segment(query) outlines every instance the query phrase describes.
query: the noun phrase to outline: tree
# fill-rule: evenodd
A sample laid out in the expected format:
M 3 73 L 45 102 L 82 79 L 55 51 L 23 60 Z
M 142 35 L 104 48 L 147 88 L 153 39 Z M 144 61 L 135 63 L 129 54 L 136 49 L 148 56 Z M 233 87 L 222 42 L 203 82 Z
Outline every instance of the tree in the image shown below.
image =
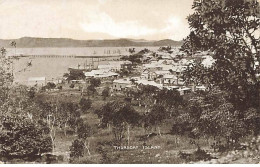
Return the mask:
M 64 127 L 64 132 L 66 137 L 66 132 L 68 126 L 77 132 L 77 128 L 79 123 L 80 123 L 81 118 L 80 117 L 80 113 L 78 104 L 71 102 L 62 102 L 58 107 L 58 111 L 57 116 L 58 120 L 57 121 L 59 122 L 60 126 Z
M 62 86 L 61 85 L 57 87 L 59 90 L 62 90 Z
M 125 60 L 127 60 L 131 61 L 133 65 L 140 64 L 142 63 L 143 55 L 145 53 L 139 53 L 131 55 Z
M 101 82 L 102 81 L 98 78 L 91 78 L 90 80 L 90 84 L 87 88 L 88 91 L 93 93 L 92 94 L 94 97 L 94 95 L 96 91 L 96 87 L 100 86 Z
M 64 131 L 64 135 L 66 136 L 66 132 L 68 127 L 72 129 L 76 132 L 77 132 L 77 128 L 78 124 L 80 121 L 80 112 L 78 108 L 78 104 L 71 102 L 62 102 L 57 99 L 56 100 L 53 98 L 49 98 L 50 102 L 43 99 L 37 99 L 35 102 L 38 107 L 39 105 L 37 112 L 33 113 L 34 117 L 36 117 L 40 118 L 42 122 L 46 123 L 46 124 L 50 130 L 49 135 L 52 140 L 52 144 L 53 150 L 54 151 L 55 147 L 56 133 L 57 129 L 63 130 Z
M 8 158 L 31 158 L 36 156 L 36 155 L 52 151 L 52 142 L 49 136 L 50 129 L 48 128 L 47 124 L 41 122 L 40 117 L 36 117 L 31 114 L 34 113 L 38 113 L 39 109 L 33 102 L 31 98 L 34 98 L 33 88 L 29 90 L 23 86 L 20 87 L 12 85 L 13 77 L 11 74 L 10 66 L 12 62 L 9 58 L 5 57 L 6 51 L 3 47 L 1 51 L 2 56 L 0 58 L 0 120 L 0 152 L 1 156 Z
M 212 112 L 211 111 L 212 117 L 212 121 L 215 122 L 215 123 L 219 129 L 216 129 L 218 133 L 217 134 L 222 136 L 226 139 L 227 147 L 236 143 L 238 143 L 240 137 L 248 133 L 246 129 L 246 127 L 244 121 L 239 118 L 239 115 L 237 111 L 234 111 L 233 106 L 231 103 L 225 103 L 221 105 L 217 108 L 217 109 Z
M 129 70 L 125 69 L 121 69 L 119 74 L 120 74 L 121 77 L 128 76 L 129 76 L 130 72 Z
M 16 42 L 15 41 L 11 41 L 10 45 L 14 47 L 15 49 L 15 54 L 13 55 L 16 55 Z
M 52 108 L 52 113 L 49 113 L 46 117 L 46 122 L 49 129 L 50 129 L 49 134 L 50 137 L 52 142 L 52 150 L 54 153 L 55 149 L 55 145 L 56 133 L 56 129 L 55 125 L 57 124 L 57 118 L 55 114 L 53 113 L 57 113 L 57 106 L 55 107 L 56 109 L 54 109 L 53 105 Z M 44 112 L 46 112 L 45 110 Z M 54 110 L 56 111 L 53 111 Z
M 115 112 L 116 112 L 115 107 L 115 106 L 117 103 L 113 101 L 114 102 L 109 102 L 104 105 L 99 109 L 95 110 L 95 115 L 96 113 L 100 120 L 100 126 L 103 127 L 108 127 L 110 130 L 110 127 L 111 121 Z
M 82 98 L 81 97 L 79 104 L 79 105 L 81 109 L 81 111 L 85 112 L 86 111 L 91 108 L 92 102 L 90 99 Z
M 135 52 L 135 48 L 129 48 L 129 51 L 131 54 Z
M 99 87 L 101 83 L 101 80 L 98 78 L 91 78 L 90 80 L 90 84 L 94 86 L 95 87 Z
M 0 50 L 2 57 L 4 57 L 5 56 L 7 52 L 5 48 L 3 46 Z
M 102 91 L 102 95 L 104 99 L 105 101 L 106 99 L 109 95 L 109 87 L 107 87 Z
M 23 112 L 15 106 L 9 106 L 10 111 L 8 111 L 5 113 L 1 110 L 0 116 L 1 120 L 0 126 L 1 124 L 0 140 L 1 150 L 0 155 L 9 158 L 26 158 L 34 156 L 51 151 L 52 147 L 51 140 L 48 134 L 49 130 L 46 124 L 41 124 L 37 122 L 37 118 L 36 120 L 31 119 L 27 114 Z
M 109 102 L 102 107 L 101 109 L 96 111 L 96 113 L 101 119 L 101 125 L 112 125 L 112 131 L 117 142 L 121 143 L 124 136 L 125 131 L 127 131 L 127 140 L 129 145 L 130 139 L 130 130 L 131 126 L 135 126 L 138 125 L 140 119 L 140 115 L 136 112 L 134 108 L 127 103 L 120 101 L 112 101 L 114 102 Z
M 93 135 L 94 131 L 89 125 L 83 122 L 79 124 L 78 131 L 78 138 L 83 141 L 84 145 L 84 148 L 86 148 L 88 152 L 89 155 L 91 155 L 90 152 L 90 148 L 89 150 L 90 144 L 90 143 L 88 139 L 89 137 Z
M 9 67 L 8 64 L 5 64 L 1 65 L 2 64 L 1 62 L 5 62 L 8 61 L 4 58 L 0 58 L 1 61 L 0 63 L 1 66 L 0 67 L 0 103 L 1 105 L 5 103 L 7 100 L 8 102 L 9 97 L 10 93 L 9 95 L 11 89 L 11 85 L 13 81 L 13 78 L 10 72 L 9 70 L 8 72 Z
M 173 90 L 163 89 L 164 90 L 159 90 L 155 96 L 155 98 L 157 102 L 157 104 L 161 105 L 165 107 L 166 111 L 170 113 L 170 117 L 171 116 L 174 114 L 174 110 L 178 109 L 183 103 L 183 98 L 177 90 Z
M 68 87 L 72 88 L 76 87 L 75 86 L 73 83 Z
M 146 116 L 147 121 L 146 121 L 148 124 L 148 126 L 156 126 L 158 130 L 158 134 L 161 136 L 160 126 L 163 120 L 166 118 L 167 114 L 167 113 L 165 109 L 162 105 L 154 105 L 151 110 Z
M 136 80 L 133 78 L 130 79 L 132 85 L 135 85 L 136 84 Z
M 216 89 L 227 95 L 217 97 L 209 96 L 202 100 L 202 108 L 198 109 L 200 117 L 195 119 L 193 127 L 197 127 L 193 132 L 206 134 L 215 137 L 223 137 L 227 140 L 227 145 L 236 143 L 240 137 L 246 135 L 250 132 L 255 135 L 259 134 L 259 130 L 257 121 L 260 116 L 260 84 L 259 71 L 256 66 L 260 61 L 260 39 L 259 35 L 260 23 L 260 10 L 259 2 L 255 0 L 204 0 L 200 1 L 194 1 L 193 5 L 194 13 L 187 18 L 191 28 L 191 33 L 185 40 L 182 50 L 192 54 L 197 51 L 207 51 L 211 53 L 214 61 L 211 67 L 206 67 L 199 61 L 194 64 L 189 66 L 185 72 L 184 78 L 187 83 L 204 84 L 208 85 L 210 89 Z M 212 98 L 217 101 L 222 101 L 222 103 L 215 103 Z M 203 126 L 199 126 L 199 122 L 203 122 Z M 208 107 L 204 108 L 205 104 Z M 216 130 L 213 133 L 212 129 Z
M 196 93 L 193 96 L 189 97 L 187 105 L 184 109 L 175 119 L 173 123 L 172 132 L 173 134 L 182 135 L 188 135 L 192 139 L 194 144 L 196 144 L 199 148 L 199 144 L 195 140 L 200 138 L 204 136 L 208 139 L 209 137 L 213 137 L 214 141 L 214 149 L 224 147 L 229 148 L 238 142 L 240 137 L 249 133 L 247 129 L 246 124 L 243 117 L 242 118 L 239 116 L 239 112 L 235 109 L 233 105 L 226 100 L 226 96 L 228 96 L 228 93 L 220 91 L 216 89 L 212 89 L 211 91 L 204 94 Z M 222 144 L 220 146 L 220 142 L 222 139 L 226 139 L 226 145 Z M 252 115 L 256 114 L 253 110 Z
M 54 89 L 56 87 L 55 83 L 51 82 L 48 82 L 46 85 L 46 89 Z
M 71 69 L 69 73 L 66 73 L 62 76 L 65 77 L 68 82 L 72 80 L 84 80 L 85 78 L 85 76 L 82 70 L 75 70 Z
M 15 49 L 15 53 L 14 54 L 16 57 L 16 42 L 15 41 L 11 41 L 10 45 L 14 47 Z M 13 61 L 12 64 L 12 75 L 13 73 L 13 69 L 14 71 L 13 66 Z
M 45 124 L 39 124 L 37 119 L 34 120 L 24 109 L 28 104 L 21 102 L 26 102 L 28 97 L 28 92 L 17 92 L 16 87 L 12 86 L 13 77 L 11 74 L 10 67 L 11 63 L 10 59 L 5 57 L 6 52 L 5 48 L 1 48 L 0 67 L 0 120 L 0 152 L 1 156 L 8 158 L 26 158 L 35 156 L 52 150 L 51 141 L 48 135 L 49 130 Z M 31 108 L 34 110 L 37 108 Z
M 113 124 L 114 128 L 125 129 L 126 127 L 127 131 L 127 137 L 128 145 L 130 145 L 130 130 L 131 126 L 135 126 L 138 125 L 140 118 L 139 112 L 138 114 L 135 110 L 135 109 L 128 104 L 123 104 L 125 105 L 121 108 L 120 108 L 118 112 L 117 111 L 113 117 Z
M 88 94 L 91 94 L 92 93 L 92 96 L 94 97 L 96 91 L 96 89 L 94 85 L 90 85 L 87 87 Z M 92 92 L 90 93 L 90 92 Z
M 245 123 L 249 130 L 251 134 L 254 134 L 252 135 L 257 136 L 260 132 L 260 117 L 259 110 L 258 110 L 254 108 L 250 108 L 246 111 L 244 119 Z
M 156 101 L 155 97 L 157 93 L 160 90 L 157 87 L 149 85 L 139 85 L 140 90 L 136 93 L 138 100 L 139 98 L 140 103 L 144 105 L 146 107 L 144 108 L 150 109 L 156 102 Z
M 188 17 L 189 24 L 191 28 L 191 33 L 185 40 L 182 50 L 184 50 L 192 54 L 193 53 L 198 50 L 212 52 L 215 62 L 211 68 L 198 68 L 204 73 L 197 73 L 196 78 L 199 82 L 206 75 L 207 81 L 204 80 L 207 84 L 218 87 L 222 90 L 230 93 L 229 100 L 238 111 L 243 111 L 250 107 L 254 107 L 259 108 L 259 93 L 260 87 L 259 80 L 257 77 L 256 63 L 260 61 L 260 44 L 259 31 L 260 27 L 259 10 L 259 2 L 255 0 L 206 0 L 199 1 L 195 0 L 193 4 L 194 13 Z M 192 71 L 196 70 L 196 67 L 192 67 Z
M 84 155 L 84 142 L 82 140 L 78 139 L 77 139 L 75 140 L 74 140 L 71 147 L 70 148 L 70 158 L 76 158 L 83 157 Z
M 31 87 L 28 92 L 28 95 L 30 99 L 33 99 L 35 96 L 36 92 L 36 88 L 35 87 Z

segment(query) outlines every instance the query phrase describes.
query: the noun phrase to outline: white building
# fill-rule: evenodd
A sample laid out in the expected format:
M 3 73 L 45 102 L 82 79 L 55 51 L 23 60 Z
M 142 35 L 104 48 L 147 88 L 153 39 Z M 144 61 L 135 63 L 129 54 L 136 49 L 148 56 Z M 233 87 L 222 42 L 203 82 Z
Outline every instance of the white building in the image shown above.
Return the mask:
M 207 88 L 203 85 L 201 86 L 196 86 L 196 90 L 200 90 L 205 91 Z
M 124 90 L 132 85 L 132 83 L 129 78 L 125 78 L 123 79 L 114 80 L 113 83 L 113 91 L 120 91 Z
M 87 78 L 93 78 L 91 77 L 105 79 L 110 78 L 114 78 L 118 76 L 119 74 L 116 73 L 108 70 L 103 69 L 101 70 L 93 70 L 89 72 L 85 72 L 84 74 L 86 77 Z
M 164 88 L 163 87 L 163 84 L 159 84 L 154 81 L 142 80 L 137 80 L 136 83 L 142 85 L 147 85 L 154 86 L 160 89 Z
M 175 83 L 176 83 L 178 78 L 174 75 L 164 75 L 163 78 L 163 83 L 166 84 L 171 85 Z
M 28 85 L 31 86 L 45 86 L 46 84 L 46 77 L 31 77 L 29 78 L 28 79 Z
M 191 92 L 191 88 L 186 87 L 182 87 L 181 89 L 181 86 L 178 90 L 180 93 L 180 95 L 183 95 Z
M 103 70 L 107 70 L 115 72 L 117 72 L 126 67 L 127 67 L 133 63 L 129 61 L 111 61 L 109 62 L 106 63 L 108 64 L 98 65 L 98 69 Z

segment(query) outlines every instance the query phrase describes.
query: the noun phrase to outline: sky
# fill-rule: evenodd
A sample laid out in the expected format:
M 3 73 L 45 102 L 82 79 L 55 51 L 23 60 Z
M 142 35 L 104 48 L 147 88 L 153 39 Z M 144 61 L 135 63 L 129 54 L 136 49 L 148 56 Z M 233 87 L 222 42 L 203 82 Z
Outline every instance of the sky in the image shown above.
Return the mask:
M 193 0 L 0 0 L 0 39 L 14 39 L 24 37 L 64 38 L 69 38 L 85 40 L 94 39 L 106 39 L 129 38 L 135 39 L 158 40 L 166 39 L 181 40 L 189 34 L 189 26 L 186 19 L 189 14 L 193 14 L 191 8 Z

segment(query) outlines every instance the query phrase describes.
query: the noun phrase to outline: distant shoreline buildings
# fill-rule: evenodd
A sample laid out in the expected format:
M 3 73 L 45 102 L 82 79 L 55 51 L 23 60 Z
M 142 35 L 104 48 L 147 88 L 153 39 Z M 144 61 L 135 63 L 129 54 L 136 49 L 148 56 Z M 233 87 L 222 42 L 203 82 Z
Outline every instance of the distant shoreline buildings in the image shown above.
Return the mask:
M 187 56 L 186 53 L 182 52 L 179 47 L 172 47 L 168 46 L 158 48 L 152 51 L 146 48 L 140 48 L 132 53 L 127 48 L 123 48 L 119 52 L 117 47 L 114 51 L 109 52 L 108 49 L 87 51 L 85 47 L 82 51 L 80 48 L 70 50 L 69 48 L 27 48 L 22 51 L 24 52 L 18 51 L 15 57 L 25 57 L 34 61 L 43 58 L 49 59 L 56 58 L 52 61 L 59 61 L 58 58 L 73 59 L 80 58 L 80 63 L 76 66 L 67 67 L 67 71 L 76 70 L 81 70 L 83 73 L 86 79 L 85 81 L 70 81 L 77 83 L 86 83 L 89 78 L 98 78 L 102 81 L 111 81 L 111 89 L 114 93 L 119 92 L 123 92 L 133 88 L 139 85 L 147 85 L 154 86 L 160 89 L 166 88 L 167 89 L 175 89 L 179 91 L 181 95 L 197 90 L 205 90 L 207 89 L 205 85 L 186 85 L 183 80 L 182 75 L 189 65 L 193 64 L 195 59 L 200 58 L 204 66 L 210 67 L 214 61 L 210 54 L 205 52 L 197 53 L 191 56 Z M 56 78 L 49 79 L 45 76 L 29 76 L 27 82 L 29 86 L 37 85 L 38 86 L 45 86 L 47 82 L 51 82 L 60 83 L 62 76 L 57 80 Z M 133 55 L 139 55 L 141 63 L 137 65 L 128 60 L 122 60 L 123 57 L 128 58 Z M 132 70 L 136 71 L 138 75 L 126 77 L 121 75 L 121 71 L 130 71 Z

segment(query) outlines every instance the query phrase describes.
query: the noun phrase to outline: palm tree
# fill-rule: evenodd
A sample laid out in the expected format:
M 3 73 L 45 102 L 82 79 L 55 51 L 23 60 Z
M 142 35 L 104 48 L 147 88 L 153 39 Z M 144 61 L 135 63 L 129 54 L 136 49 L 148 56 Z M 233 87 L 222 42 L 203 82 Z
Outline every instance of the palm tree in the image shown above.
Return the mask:
M 16 42 L 15 41 L 11 41 L 10 45 L 14 47 L 15 49 L 15 56 L 16 54 Z
M 7 51 L 6 50 L 3 46 L 0 51 L 2 56 L 5 56 Z
M 136 84 L 136 80 L 132 78 L 131 80 L 130 78 L 131 84 L 134 84 L 132 85 Z
M 14 47 L 15 48 L 15 52 L 14 56 L 16 56 L 16 42 L 15 41 L 11 41 L 10 45 Z M 12 63 L 12 76 L 13 74 L 14 68 L 13 65 L 13 61 Z

